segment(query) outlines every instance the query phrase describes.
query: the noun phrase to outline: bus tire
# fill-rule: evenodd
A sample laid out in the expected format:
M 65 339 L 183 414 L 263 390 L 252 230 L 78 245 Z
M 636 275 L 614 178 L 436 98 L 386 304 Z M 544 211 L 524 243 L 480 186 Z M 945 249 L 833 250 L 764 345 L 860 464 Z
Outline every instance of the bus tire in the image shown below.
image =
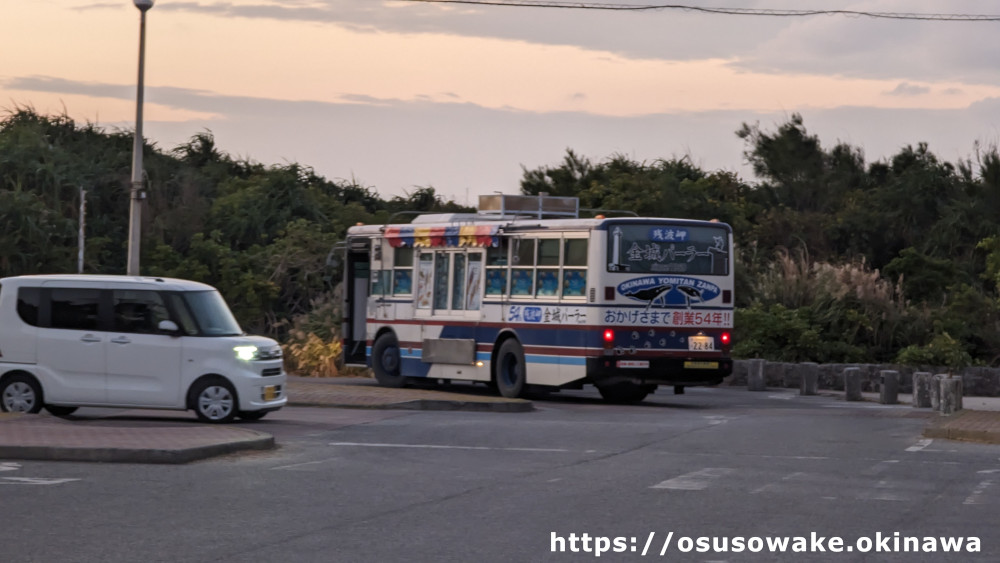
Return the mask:
M 648 395 L 650 391 L 647 386 L 640 385 L 628 382 L 624 382 L 611 385 L 598 386 L 598 390 L 604 400 L 608 402 L 621 404 L 636 403 L 643 401 Z
M 400 388 L 405 385 L 406 379 L 401 373 L 401 360 L 397 338 L 392 333 L 384 333 L 377 338 L 372 348 L 372 364 L 375 377 L 379 384 L 385 387 Z
M 520 398 L 526 389 L 526 366 L 524 353 L 522 345 L 515 338 L 510 338 L 501 345 L 497 354 L 497 364 L 495 379 L 498 390 L 503 397 L 512 398 Z

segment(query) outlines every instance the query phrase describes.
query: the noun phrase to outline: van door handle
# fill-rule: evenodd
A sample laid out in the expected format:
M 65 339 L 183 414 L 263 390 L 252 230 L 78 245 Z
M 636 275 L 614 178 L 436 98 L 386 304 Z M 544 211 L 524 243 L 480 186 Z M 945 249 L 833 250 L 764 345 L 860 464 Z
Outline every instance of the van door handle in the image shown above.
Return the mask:
M 123 336 L 119 336 L 110 340 L 112 343 L 121 344 L 128 344 L 132 341 L 128 338 Z
M 101 338 L 93 336 L 94 335 L 88 334 L 83 336 L 80 340 L 83 342 L 100 342 Z

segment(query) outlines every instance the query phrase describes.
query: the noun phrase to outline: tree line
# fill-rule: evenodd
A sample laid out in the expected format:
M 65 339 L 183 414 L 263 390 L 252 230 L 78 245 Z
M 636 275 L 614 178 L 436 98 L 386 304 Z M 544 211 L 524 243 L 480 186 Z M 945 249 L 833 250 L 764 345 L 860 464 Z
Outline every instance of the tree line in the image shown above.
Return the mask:
M 1000 312 L 997 289 L 1000 267 L 1000 159 L 996 147 L 978 148 L 971 159 L 955 163 L 941 162 L 924 143 L 905 147 L 889 159 L 866 163 L 862 150 L 841 142 L 826 149 L 795 115 L 772 131 L 747 123 L 737 130 L 756 178 L 751 182 L 730 171 L 705 171 L 685 157 L 642 162 L 617 154 L 596 162 L 568 150 L 561 163 L 523 171 L 521 193 L 580 197 L 580 208 L 634 210 L 645 216 L 717 219 L 733 225 L 737 249 L 735 355 L 776 360 L 833 362 L 892 361 L 930 365 L 996 364 L 1000 355 Z M 465 211 L 427 186 L 387 199 L 355 181 L 328 180 L 302 164 L 268 165 L 232 157 L 218 148 L 207 130 L 168 151 L 149 143 L 144 146 L 147 197 L 142 219 L 142 274 L 196 279 L 220 288 L 246 330 L 275 336 L 285 342 L 291 361 L 306 371 L 333 374 L 339 349 L 338 270 L 329 260 L 333 247 L 354 223 L 406 222 L 400 211 Z M 81 188 L 86 193 L 85 273 L 124 274 L 126 262 L 132 131 L 109 131 L 62 116 L 42 116 L 29 108 L 16 108 L 0 121 L 0 276 L 76 271 Z

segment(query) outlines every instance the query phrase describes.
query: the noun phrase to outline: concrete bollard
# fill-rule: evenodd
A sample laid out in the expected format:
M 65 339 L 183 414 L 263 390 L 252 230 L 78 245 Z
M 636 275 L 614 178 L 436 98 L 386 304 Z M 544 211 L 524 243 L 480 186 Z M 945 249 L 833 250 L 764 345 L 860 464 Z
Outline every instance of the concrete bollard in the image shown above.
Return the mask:
M 931 408 L 936 411 L 940 411 L 941 395 L 941 381 L 948 376 L 945 374 L 935 374 L 930 378 L 929 385 L 929 389 Z
M 898 400 L 899 382 L 899 372 L 892 370 L 880 370 L 880 403 L 889 405 L 893 404 L 897 404 Z
M 963 380 L 960 375 L 959 377 L 948 377 L 940 380 L 940 412 L 946 415 L 955 413 L 963 408 Z
M 915 372 L 913 375 L 913 384 L 912 405 L 916 408 L 927 408 L 931 407 L 931 403 L 930 386 L 932 374 L 928 372 Z
M 766 384 L 764 370 L 765 360 L 761 359 L 752 359 L 750 361 L 748 377 L 748 391 L 766 391 Z
M 856 367 L 849 367 L 844 370 L 845 401 L 863 401 L 862 393 L 861 370 Z
M 816 395 L 818 387 L 818 364 L 811 362 L 807 362 L 800 365 L 800 395 Z

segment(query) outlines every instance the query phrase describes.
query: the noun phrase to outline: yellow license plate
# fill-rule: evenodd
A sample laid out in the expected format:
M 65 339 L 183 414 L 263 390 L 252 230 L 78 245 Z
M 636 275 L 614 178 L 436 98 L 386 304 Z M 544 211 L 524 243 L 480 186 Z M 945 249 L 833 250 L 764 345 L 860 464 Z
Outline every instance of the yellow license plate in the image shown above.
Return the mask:
M 696 361 L 685 361 L 683 366 L 687 369 L 718 369 L 718 362 Z
M 264 386 L 264 400 L 267 401 L 275 400 L 277 397 L 277 393 L 276 386 Z

